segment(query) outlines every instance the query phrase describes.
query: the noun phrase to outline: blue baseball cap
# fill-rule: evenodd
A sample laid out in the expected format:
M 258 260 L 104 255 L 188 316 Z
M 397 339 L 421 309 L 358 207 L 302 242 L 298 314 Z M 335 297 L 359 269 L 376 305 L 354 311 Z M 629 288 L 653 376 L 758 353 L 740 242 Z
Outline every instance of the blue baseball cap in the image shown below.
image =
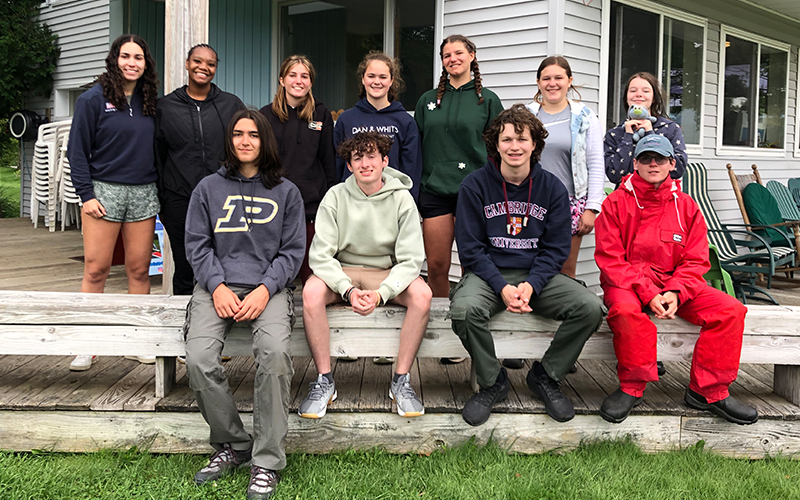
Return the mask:
M 664 136 L 656 134 L 650 134 L 639 140 L 636 146 L 634 154 L 635 158 L 645 152 L 653 152 L 665 157 L 674 157 L 674 150 L 670 141 Z

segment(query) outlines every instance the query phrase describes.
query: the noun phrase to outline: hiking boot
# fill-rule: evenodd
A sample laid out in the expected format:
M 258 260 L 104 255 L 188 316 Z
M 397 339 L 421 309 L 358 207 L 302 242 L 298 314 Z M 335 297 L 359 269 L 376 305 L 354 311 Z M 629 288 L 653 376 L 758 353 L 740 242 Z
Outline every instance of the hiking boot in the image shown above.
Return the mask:
M 544 402 L 547 414 L 556 421 L 563 422 L 571 420 L 575 415 L 574 407 L 571 401 L 563 395 L 558 382 L 550 377 L 546 372 L 540 361 L 534 361 L 532 369 L 527 373 L 526 381 L 528 388 L 540 399 Z
M 252 448 L 245 451 L 238 451 L 233 449 L 227 442 L 221 449 L 216 451 L 211 457 L 208 464 L 195 474 L 194 479 L 195 484 L 200 485 L 210 481 L 214 481 L 231 473 L 238 467 L 251 460 Z
M 389 357 L 381 356 L 379 357 L 373 357 L 373 363 L 379 365 L 390 365 L 394 363 L 395 359 L 394 357 Z
M 319 374 L 317 379 L 309 384 L 309 393 L 299 407 L 298 414 L 304 418 L 317 419 L 321 418 L 326 414 L 327 406 L 337 398 L 337 394 L 334 381 L 329 381 L 324 375 Z
M 755 423 L 758 418 L 757 410 L 751 406 L 741 402 L 730 396 L 722 400 L 712 403 L 708 403 L 706 398 L 688 388 L 684 398 L 687 405 L 695 409 L 709 411 L 733 423 L 744 425 Z
M 500 373 L 498 376 L 494 385 L 487 388 L 482 388 L 467 401 L 462 411 L 462 417 L 468 425 L 477 426 L 486 422 L 491 414 L 492 407 L 497 403 L 503 401 L 508 395 L 510 388 L 510 383 L 507 374 L 506 369 L 501 367 Z
M 97 356 L 89 355 L 78 355 L 71 363 L 69 367 L 71 371 L 85 371 L 89 369 L 97 360 Z
M 417 417 L 424 414 L 424 406 L 416 394 L 410 383 L 410 379 L 408 374 L 403 374 L 396 382 L 392 381 L 390 385 L 389 396 L 396 402 L 398 414 L 402 417 Z
M 643 401 L 643 397 L 635 397 L 624 392 L 619 388 L 614 392 L 606 397 L 601 406 L 600 410 L 600 414 L 603 419 L 612 423 L 620 423 L 626 419 L 632 409 L 637 406 Z
M 524 367 L 524 359 L 518 358 L 507 358 L 502 361 L 502 365 L 507 368 L 512 369 L 520 369 Z
M 251 478 L 247 490 L 247 500 L 265 500 L 270 498 L 275 491 L 276 486 L 280 479 L 279 475 L 276 471 L 267 469 L 253 465 L 251 468 Z

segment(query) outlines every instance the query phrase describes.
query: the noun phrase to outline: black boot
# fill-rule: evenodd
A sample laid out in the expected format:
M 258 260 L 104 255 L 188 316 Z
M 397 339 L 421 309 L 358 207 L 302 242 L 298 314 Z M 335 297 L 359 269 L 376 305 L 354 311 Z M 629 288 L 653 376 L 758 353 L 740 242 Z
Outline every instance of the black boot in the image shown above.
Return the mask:
M 626 419 L 632 409 L 643 401 L 643 397 L 635 397 L 624 392 L 619 388 L 607 397 L 603 402 L 601 406 L 600 413 L 601 417 L 605 420 L 612 423 L 620 423 Z
M 462 417 L 468 425 L 476 426 L 480 425 L 487 421 L 491 413 L 492 408 L 495 404 L 504 400 L 508 395 L 510 388 L 510 383 L 505 368 L 501 367 L 500 372 L 493 386 L 486 388 L 482 388 L 467 401 L 462 411 Z
M 695 409 L 709 411 L 733 423 L 744 425 L 755 423 L 759 417 L 756 409 L 748 405 L 737 400 L 730 395 L 725 399 L 712 403 L 708 403 L 705 397 L 687 388 L 685 396 L 685 401 L 687 405 Z

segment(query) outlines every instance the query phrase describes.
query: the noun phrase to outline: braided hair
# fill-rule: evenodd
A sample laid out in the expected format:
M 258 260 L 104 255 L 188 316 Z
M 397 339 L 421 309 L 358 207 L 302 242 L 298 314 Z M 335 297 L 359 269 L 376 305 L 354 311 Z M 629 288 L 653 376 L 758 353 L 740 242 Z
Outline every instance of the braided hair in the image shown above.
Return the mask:
M 119 67 L 119 59 L 121 47 L 126 43 L 132 42 L 140 46 L 143 52 L 145 63 L 145 67 L 142 77 L 140 78 L 144 97 L 143 112 L 144 116 L 155 116 L 159 81 L 156 69 L 156 64 L 145 41 L 137 35 L 127 34 L 118 37 L 112 44 L 105 60 L 106 71 L 97 78 L 96 83 L 102 85 L 104 97 L 110 101 L 118 110 L 127 109 L 128 103 L 124 91 L 125 79 Z
M 462 43 L 468 52 L 475 56 L 470 65 L 470 71 L 474 74 L 475 88 L 479 105 L 483 104 L 484 100 L 482 96 L 482 82 L 477 57 L 477 49 L 474 43 L 465 36 L 456 34 L 449 36 L 442 41 L 439 52 L 440 59 L 443 59 L 443 50 L 445 45 L 456 42 Z M 437 88 L 436 101 L 437 108 L 441 108 L 441 103 L 449 77 L 446 68 L 443 68 L 439 83 Z
M 195 45 L 189 49 L 187 56 L 187 61 L 190 59 L 193 53 L 196 49 L 203 48 L 207 49 L 213 52 L 218 63 L 219 61 L 219 57 L 217 51 L 213 47 L 208 44 L 204 43 L 200 43 Z

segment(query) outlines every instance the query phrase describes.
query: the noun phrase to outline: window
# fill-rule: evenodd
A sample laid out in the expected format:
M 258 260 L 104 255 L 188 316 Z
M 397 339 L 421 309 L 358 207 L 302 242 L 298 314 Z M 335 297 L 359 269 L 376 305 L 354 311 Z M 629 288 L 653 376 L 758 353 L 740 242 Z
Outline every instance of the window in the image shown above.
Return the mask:
M 433 81 L 434 27 L 435 0 L 331 0 L 323 2 L 286 3 L 279 8 L 280 23 L 279 60 L 275 62 L 276 71 L 283 59 L 292 54 L 304 54 L 310 58 L 318 75 L 312 92 L 331 110 L 348 109 L 358 101 L 358 87 L 357 68 L 365 54 L 372 50 L 381 50 L 400 59 L 403 69 L 401 73 L 407 88 L 399 99 L 407 110 L 413 110 L 420 95 L 430 89 Z
M 773 149 L 784 149 L 788 60 L 788 51 L 723 32 L 723 58 L 721 76 L 722 95 L 721 99 L 722 129 L 719 140 L 722 146 Z
M 627 106 L 623 92 L 625 84 L 630 76 L 638 72 L 646 71 L 658 76 L 665 91 L 667 113 L 671 119 L 681 125 L 687 146 L 700 146 L 702 125 L 703 67 L 705 40 L 705 26 L 701 21 L 677 19 L 677 15 L 648 12 L 619 2 L 611 2 L 608 95 L 606 128 L 612 128 L 624 121 L 627 111 Z

